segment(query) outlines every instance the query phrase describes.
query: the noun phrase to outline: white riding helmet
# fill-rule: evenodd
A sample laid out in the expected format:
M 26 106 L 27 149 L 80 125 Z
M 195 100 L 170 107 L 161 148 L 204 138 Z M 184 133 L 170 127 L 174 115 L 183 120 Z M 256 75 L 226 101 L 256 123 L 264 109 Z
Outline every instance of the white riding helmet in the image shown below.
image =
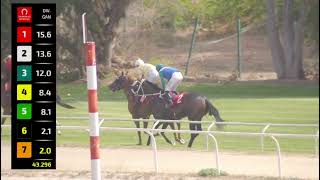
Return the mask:
M 139 58 L 139 59 L 135 61 L 135 66 L 138 66 L 136 67 L 143 65 L 144 63 L 144 61 L 143 60 Z

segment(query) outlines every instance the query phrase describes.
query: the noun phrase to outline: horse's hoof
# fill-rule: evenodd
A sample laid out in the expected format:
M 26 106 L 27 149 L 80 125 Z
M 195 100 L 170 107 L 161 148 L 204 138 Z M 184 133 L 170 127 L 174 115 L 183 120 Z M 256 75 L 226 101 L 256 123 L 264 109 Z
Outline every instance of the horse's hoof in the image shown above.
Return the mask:
M 142 143 L 138 143 L 135 145 L 140 145 L 138 146 L 142 145 Z
M 185 144 L 185 143 L 184 139 L 180 139 L 177 141 L 181 144 Z
M 172 146 L 175 146 L 177 144 L 173 141 L 171 142 Z

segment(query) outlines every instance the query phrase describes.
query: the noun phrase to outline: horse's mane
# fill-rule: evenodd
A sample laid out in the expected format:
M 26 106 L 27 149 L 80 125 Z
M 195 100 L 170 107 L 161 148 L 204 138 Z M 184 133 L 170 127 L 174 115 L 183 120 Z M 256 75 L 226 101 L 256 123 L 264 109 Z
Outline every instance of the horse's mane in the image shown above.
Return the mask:
M 144 82 L 148 84 L 150 86 L 152 86 L 150 87 L 157 91 L 162 91 L 164 90 L 160 88 L 155 84 L 149 81 L 145 80 Z

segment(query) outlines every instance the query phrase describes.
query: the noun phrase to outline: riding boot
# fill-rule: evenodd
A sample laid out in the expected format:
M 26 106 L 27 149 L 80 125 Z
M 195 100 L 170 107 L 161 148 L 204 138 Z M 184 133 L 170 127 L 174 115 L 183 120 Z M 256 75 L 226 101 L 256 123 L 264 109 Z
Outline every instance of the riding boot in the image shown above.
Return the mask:
M 173 105 L 173 102 L 172 97 L 169 91 L 167 91 L 165 92 L 166 98 L 168 101 L 168 103 L 169 107 Z

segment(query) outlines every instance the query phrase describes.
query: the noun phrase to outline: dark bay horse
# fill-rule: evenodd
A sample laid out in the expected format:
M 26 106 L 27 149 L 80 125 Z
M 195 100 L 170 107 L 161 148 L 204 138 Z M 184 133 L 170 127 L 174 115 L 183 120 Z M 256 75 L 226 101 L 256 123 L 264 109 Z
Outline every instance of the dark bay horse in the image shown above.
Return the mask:
M 215 117 L 216 122 L 223 122 L 223 120 L 220 116 L 219 112 L 205 96 L 200 95 L 196 93 L 185 93 L 180 103 L 173 107 L 166 110 L 171 112 L 169 114 L 174 115 L 169 118 L 177 120 L 187 117 L 191 121 L 201 121 L 203 117 L 208 113 Z M 159 87 L 147 81 L 141 81 L 139 87 L 141 90 L 137 93 L 141 94 L 143 93 L 150 94 L 159 92 L 163 91 Z M 151 105 L 158 106 L 154 108 L 161 113 L 164 109 L 160 109 L 166 106 L 165 98 L 154 98 L 155 101 L 152 102 Z M 190 122 L 189 126 L 190 130 L 197 131 L 202 131 L 201 123 L 194 124 Z M 192 147 L 193 141 L 198 135 L 198 133 L 191 133 L 191 137 L 188 144 L 188 147 Z M 138 86 L 136 86 L 134 90 L 138 91 Z M 159 126 L 166 123 L 158 123 Z M 158 105 L 163 103 L 162 107 Z M 217 125 L 217 126 L 221 128 L 221 125 Z M 164 124 L 163 128 L 167 127 Z
M 157 104 L 161 106 L 162 107 L 157 107 L 157 109 L 153 108 L 156 106 L 150 104 L 151 100 L 150 98 L 157 98 L 157 96 L 147 98 L 147 99 L 145 103 L 139 103 L 138 100 L 139 102 L 138 96 L 133 93 L 134 92 L 130 90 L 136 86 L 131 86 L 135 81 L 131 79 L 127 76 L 122 73 L 122 75 L 118 77 L 109 85 L 110 91 L 111 89 L 114 93 L 116 91 L 123 90 L 127 98 L 128 102 L 128 109 L 131 114 L 133 119 L 149 119 L 151 115 L 153 115 L 155 119 L 170 119 L 171 116 L 168 111 L 164 108 L 164 104 Z M 180 137 L 180 135 L 176 136 L 174 133 L 175 139 L 177 142 L 181 143 L 185 142 Z M 139 140 L 138 145 L 142 145 L 141 136 L 141 132 L 137 131 L 138 136 Z M 164 133 L 160 133 L 169 144 L 173 144 L 165 135 Z M 140 128 L 140 121 L 134 121 L 135 124 L 137 128 Z M 148 122 L 146 121 L 144 122 L 143 123 L 143 128 L 147 128 L 148 126 Z M 174 128 L 173 122 L 168 124 L 166 124 L 166 128 L 169 125 L 173 130 Z

